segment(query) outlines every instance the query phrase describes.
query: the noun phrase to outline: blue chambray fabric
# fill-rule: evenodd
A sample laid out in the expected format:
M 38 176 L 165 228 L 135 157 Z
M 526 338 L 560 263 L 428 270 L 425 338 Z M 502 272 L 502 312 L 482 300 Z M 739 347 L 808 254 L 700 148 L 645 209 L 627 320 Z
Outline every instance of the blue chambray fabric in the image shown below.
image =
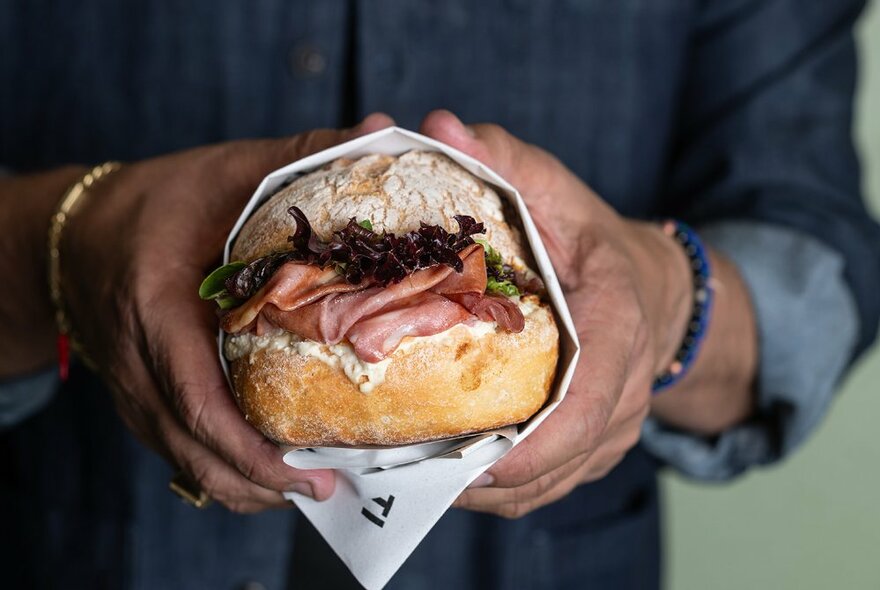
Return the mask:
M 815 428 L 826 414 L 836 386 L 853 352 L 858 336 L 858 318 L 854 302 L 843 278 L 844 262 L 842 257 L 820 242 L 800 232 L 769 224 L 731 221 L 701 228 L 701 235 L 707 243 L 730 258 L 738 267 L 750 293 L 758 327 L 760 353 L 755 413 L 749 420 L 715 437 L 705 438 L 670 428 L 650 417 L 643 426 L 642 443 L 649 451 L 688 476 L 705 480 L 726 480 L 749 468 L 777 461 L 793 451 Z
M 440 521 L 391 583 L 391 588 L 650 588 L 660 585 L 659 515 L 655 472 L 664 459 L 699 477 L 721 478 L 789 452 L 822 414 L 840 369 L 872 341 L 880 314 L 880 233 L 860 202 L 858 165 L 849 137 L 855 69 L 851 29 L 862 1 L 807 3 L 794 0 L 618 0 L 506 0 L 430 2 L 426 0 L 214 1 L 11 0 L 0 5 L 0 80 L 0 147 L 0 162 L 14 170 L 40 169 L 71 161 L 131 160 L 199 144 L 246 136 L 280 136 L 319 126 L 349 125 L 373 110 L 384 110 L 411 129 L 430 108 L 448 107 L 468 121 L 493 121 L 554 153 L 619 211 L 632 217 L 679 216 L 695 226 L 718 228 L 716 245 L 740 264 L 762 324 L 762 396 L 768 429 L 740 432 L 737 444 L 714 444 L 657 427 L 605 480 L 579 487 L 565 499 L 513 522 L 453 510 Z M 109 397 L 95 377 L 76 367 L 72 378 L 45 407 L 0 436 L 0 564 L 11 587 L 238 588 L 257 581 L 265 587 L 338 588 L 351 581 L 291 511 L 239 517 L 217 507 L 201 512 L 184 507 L 165 489 L 172 470 L 131 438 L 114 413 Z M 827 339 L 800 338 L 803 332 L 763 328 L 786 325 L 773 302 L 793 294 L 804 317 L 813 317 L 816 300 L 846 314 Z M 762 261 L 736 234 L 767 227 L 765 242 L 815 254 L 779 277 L 779 253 L 770 247 Z M 799 398 L 802 382 L 825 384 Z
M 58 386 L 57 371 L 51 370 L 41 372 L 8 380 L 0 380 L 0 431 L 18 424 L 45 407 L 51 400 Z

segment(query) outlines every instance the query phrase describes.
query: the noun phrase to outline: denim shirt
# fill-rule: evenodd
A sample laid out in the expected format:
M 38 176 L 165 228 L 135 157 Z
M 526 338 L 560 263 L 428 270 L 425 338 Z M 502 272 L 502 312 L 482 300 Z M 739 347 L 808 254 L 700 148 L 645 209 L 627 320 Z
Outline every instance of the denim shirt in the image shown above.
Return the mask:
M 241 137 L 286 135 L 315 127 L 349 125 L 371 111 L 383 110 L 411 129 L 430 108 L 447 107 L 467 121 L 493 121 L 556 155 L 623 215 L 641 218 L 677 216 L 700 228 L 706 241 L 735 261 L 749 289 L 758 322 L 761 354 L 755 417 L 717 437 L 706 439 L 647 420 L 642 441 L 608 477 L 516 522 L 451 510 L 392 582 L 391 587 L 652 587 L 660 577 L 655 469 L 663 462 L 697 478 L 724 479 L 789 454 L 821 420 L 844 369 L 873 340 L 880 315 L 880 232 L 860 199 L 858 165 L 850 137 L 855 67 L 852 26 L 863 2 L 848 0 L 808 4 L 791 0 L 666 0 L 430 1 L 425 0 L 207 1 L 11 0 L 0 5 L 0 79 L 12 81 L 0 87 L 0 164 L 16 171 L 37 170 L 73 161 L 133 160 L 195 145 Z M 117 419 L 106 394 L 92 375 L 76 369 L 72 381 L 52 399 L 53 379 L 47 375 L 0 384 L 0 424 L 11 428 L 2 438 L 2 516 L 10 535 L 30 530 L 16 543 L 4 536 L 3 568 L 24 584 L 150 588 L 231 587 L 254 579 L 271 588 L 283 587 L 289 570 L 293 514 L 240 517 L 216 507 L 199 513 L 177 503 L 165 489 L 170 469 L 134 441 Z

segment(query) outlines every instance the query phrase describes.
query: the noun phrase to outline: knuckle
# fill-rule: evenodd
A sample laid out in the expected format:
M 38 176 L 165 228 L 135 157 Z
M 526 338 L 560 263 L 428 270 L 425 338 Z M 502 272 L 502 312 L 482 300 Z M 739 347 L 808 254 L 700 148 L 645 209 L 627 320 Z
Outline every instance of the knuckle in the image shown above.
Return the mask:
M 594 474 L 596 479 L 600 479 L 604 478 L 609 474 L 612 469 L 612 465 L 609 463 L 607 464 L 603 464 L 599 466 L 595 469 Z
M 554 478 L 549 474 L 547 474 L 534 480 L 529 486 L 525 486 L 522 488 L 518 488 L 519 498 L 517 499 L 521 502 L 525 502 L 542 496 L 552 490 L 555 485 Z
M 259 472 L 258 461 L 251 456 L 247 456 L 237 462 L 236 466 L 241 474 L 248 480 L 253 481 L 257 479 L 261 479 L 259 476 Z
M 516 461 L 511 467 L 509 474 L 512 485 L 523 485 L 538 479 L 542 472 L 542 462 L 539 454 L 533 445 L 524 445 L 521 449 Z
M 344 136 L 343 132 L 336 132 L 325 129 L 315 129 L 296 135 L 290 139 L 286 148 L 289 154 L 295 158 L 303 157 L 316 152 L 331 143 L 331 138 L 335 137 L 337 141 L 343 140 Z
M 286 151 L 293 157 L 297 157 L 303 153 L 307 147 L 312 133 L 311 131 L 307 132 L 301 133 L 289 138 L 285 147 Z
M 498 507 L 496 511 L 497 515 L 503 518 L 512 520 L 521 517 L 521 508 L 519 504 L 511 503 L 507 503 L 509 504 L 504 504 Z
M 206 462 L 199 460 L 191 461 L 189 471 L 200 488 L 210 497 L 218 501 L 223 502 L 229 497 L 227 491 L 222 485 L 219 478 Z
M 179 387 L 175 387 L 176 391 L 177 408 L 181 419 L 186 427 L 198 440 L 203 441 L 201 434 L 204 429 L 204 422 L 206 405 L 207 401 L 205 397 L 197 392 L 190 389 L 184 391 Z
M 283 491 L 290 483 L 289 478 L 285 478 L 275 463 L 266 461 L 262 454 L 254 453 L 248 453 L 235 457 L 234 466 L 241 474 L 244 478 L 265 488 L 277 491 Z
M 552 501 L 557 501 L 562 499 L 568 496 L 581 482 L 576 479 L 571 478 L 558 488 L 554 493 L 552 497 Z
M 211 429 L 209 423 L 210 418 L 209 405 L 217 399 L 216 392 L 210 388 L 192 382 L 182 381 L 173 378 L 174 372 L 170 360 L 162 360 L 166 355 L 157 352 L 153 359 L 167 394 L 171 396 L 176 411 L 185 428 L 201 443 L 210 446 L 210 435 Z
M 617 453 L 604 457 L 603 459 L 595 464 L 591 470 L 591 479 L 596 480 L 605 478 L 619 463 L 623 457 L 623 453 Z
M 532 509 L 531 504 L 519 501 L 513 501 L 499 506 L 497 513 L 500 516 L 506 519 L 511 520 L 519 519 L 529 513 Z
M 612 406 L 602 402 L 601 394 L 596 396 L 590 396 L 595 398 L 595 403 L 590 404 L 590 410 L 585 413 L 583 423 L 583 427 L 586 434 L 582 439 L 582 445 L 584 452 L 590 452 L 601 438 L 607 427 L 611 418 L 612 412 Z
M 590 415 L 591 409 L 588 403 L 590 395 L 572 395 L 571 405 L 574 406 L 575 415 L 575 419 L 569 421 L 570 436 L 576 451 L 580 454 L 586 453 L 590 451 L 593 445 L 593 441 L 598 434 L 592 430 Z
M 625 449 L 627 451 L 633 448 L 639 441 L 641 436 L 641 432 L 639 428 L 630 428 L 623 438 Z
M 250 455 L 241 458 L 236 461 L 236 467 L 243 477 L 250 481 L 271 489 L 279 491 L 283 488 L 276 479 L 264 469 L 259 459 Z

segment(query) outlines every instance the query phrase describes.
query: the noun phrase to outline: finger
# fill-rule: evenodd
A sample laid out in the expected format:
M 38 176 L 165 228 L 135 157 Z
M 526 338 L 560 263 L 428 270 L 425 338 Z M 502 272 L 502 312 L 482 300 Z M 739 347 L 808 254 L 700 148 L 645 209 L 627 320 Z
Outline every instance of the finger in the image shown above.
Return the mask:
M 641 429 L 645 416 L 644 412 L 637 412 L 616 425 L 612 433 L 608 434 L 602 442 L 587 458 L 578 470 L 581 476 L 577 483 L 584 483 L 598 480 L 607 476 L 623 459 L 630 450 L 637 445 L 640 438 Z
M 454 503 L 454 507 L 480 512 L 490 513 L 507 518 L 518 518 L 538 508 L 558 500 L 570 493 L 583 479 L 585 460 L 584 455 L 580 455 L 565 465 L 520 488 L 507 489 L 497 488 L 474 488 L 465 490 Z
M 480 510 L 487 510 L 494 506 L 506 503 L 522 504 L 534 498 L 541 497 L 576 470 L 580 469 L 585 463 L 590 466 L 586 471 L 591 474 L 590 481 L 604 477 L 617 463 L 622 456 L 637 444 L 640 436 L 641 426 L 647 413 L 647 404 L 642 408 L 633 409 L 627 404 L 617 403 L 602 435 L 591 452 L 578 453 L 565 463 L 533 480 L 515 487 L 497 487 L 494 481 L 492 486 L 469 489 L 467 495 L 462 497 L 461 507 Z
M 197 440 L 216 453 L 234 467 L 246 478 L 265 488 L 278 491 L 291 490 L 295 484 L 306 484 L 312 491 L 312 498 L 323 500 L 331 497 L 335 484 L 335 476 L 332 470 L 297 470 L 283 463 L 281 449 L 246 422 L 235 402 L 218 361 L 215 335 L 216 321 L 210 310 L 190 293 L 175 293 L 173 289 L 167 295 L 167 300 L 173 301 L 151 332 L 152 341 L 147 343 L 147 358 L 151 358 L 152 372 L 164 392 L 169 395 L 185 428 Z
M 357 137 L 378 131 L 394 125 L 396 121 L 390 116 L 381 112 L 373 112 L 365 117 L 363 120 L 352 129 L 353 137 Z
M 566 463 L 579 454 L 592 452 L 601 441 L 616 412 L 621 419 L 644 409 L 649 377 L 644 368 L 643 355 L 644 319 L 639 313 L 621 313 L 616 298 L 606 301 L 602 292 L 580 296 L 598 298 L 598 302 L 583 300 L 577 303 L 588 307 L 578 332 L 583 351 L 567 395 L 560 404 L 534 432 L 489 470 L 496 487 L 518 487 L 536 479 Z M 622 398 L 625 404 L 618 408 Z
M 509 488 L 488 486 L 466 489 L 455 502 L 454 506 L 475 511 L 498 513 L 503 505 L 521 505 L 529 503 L 536 498 L 541 497 L 585 463 L 586 455 L 581 453 L 564 464 L 534 480 L 517 487 Z
M 568 462 L 578 455 L 591 452 L 599 442 L 610 421 L 630 372 L 629 360 L 631 349 L 627 340 L 620 332 L 604 330 L 593 326 L 588 319 L 580 337 L 585 353 L 579 364 L 568 394 L 554 412 L 527 438 L 489 470 L 494 479 L 496 487 L 518 487 L 536 479 Z
M 170 413 L 161 420 L 162 437 L 167 443 L 170 454 L 169 462 L 183 470 L 192 477 L 209 497 L 236 512 L 248 513 L 269 508 L 291 506 L 278 491 L 267 489 L 246 479 L 242 475 L 209 449 L 197 441 L 179 425 L 174 417 Z
M 334 146 L 344 142 L 385 128 L 394 125 L 394 119 L 383 113 L 377 112 L 369 115 L 352 128 L 336 130 L 332 129 L 320 129 L 299 134 L 291 138 L 278 140 L 281 149 L 279 155 L 283 159 L 288 159 L 282 165 Z
M 454 507 L 480 512 L 490 513 L 509 518 L 518 518 L 536 509 L 560 500 L 569 494 L 576 486 L 604 478 L 621 462 L 631 448 L 637 443 L 643 417 L 638 413 L 630 417 L 615 429 L 616 434 L 605 441 L 592 454 L 577 456 L 568 463 L 534 481 L 517 488 L 473 488 L 465 490 L 454 503 Z
M 466 126 L 451 111 L 437 110 L 428 114 L 421 124 L 420 131 L 467 154 L 484 163 L 517 188 L 527 200 L 541 194 L 551 194 L 568 183 L 581 183 L 563 164 L 545 150 L 519 140 L 500 126 L 492 124 L 481 124 Z
M 162 190 L 180 195 L 174 202 L 180 203 L 181 215 L 194 216 L 192 194 L 199 194 L 208 197 L 201 199 L 199 223 L 188 230 L 187 234 L 166 240 L 171 245 L 192 244 L 191 249 L 195 256 L 204 259 L 206 264 L 212 264 L 225 239 L 225 232 L 217 229 L 231 227 L 240 214 L 242 208 L 264 177 L 273 171 L 312 154 L 386 127 L 395 123 L 390 117 L 381 113 L 372 113 L 352 129 L 317 129 L 286 138 L 241 141 L 225 144 L 214 150 L 201 150 L 199 157 L 208 158 L 208 162 L 196 162 L 182 170 L 176 161 L 169 163 L 176 168 L 170 172 Z M 158 215 L 172 215 L 173 211 L 160 211 Z
M 394 125 L 394 120 L 386 114 L 377 112 L 369 115 L 351 129 L 318 129 L 298 134 L 292 137 L 273 140 L 255 140 L 248 151 L 248 158 L 236 158 L 237 165 L 229 170 L 233 177 L 238 178 L 252 190 L 260 180 L 270 172 L 302 158 L 339 144 L 382 129 Z
M 191 476 L 208 496 L 236 512 L 253 512 L 269 508 L 285 507 L 290 505 L 278 492 L 261 487 L 246 479 L 216 455 L 189 435 L 178 423 L 175 417 L 167 407 L 146 367 L 140 364 L 128 365 L 131 372 L 125 380 L 127 384 L 137 383 L 137 391 L 120 391 L 118 378 L 113 380 L 115 393 L 114 397 L 123 419 L 140 441 L 166 459 L 169 464 L 183 470 Z
M 520 193 L 530 210 L 532 218 L 555 265 L 562 269 L 576 266 L 581 254 L 576 252 L 579 243 L 587 237 L 583 230 L 593 221 L 597 222 L 612 212 L 588 187 L 552 155 L 542 149 L 519 140 L 497 125 L 487 124 L 464 126 L 460 120 L 448 111 L 434 111 L 425 118 L 420 129 L 423 133 L 460 150 L 485 164 L 514 186 Z M 559 277 L 565 285 L 565 276 Z
M 164 297 L 171 304 L 164 312 L 167 320 L 162 334 L 151 334 L 152 341 L 146 343 L 153 361 L 153 373 L 173 400 L 183 423 L 196 438 L 230 462 L 246 477 L 267 488 L 284 491 L 297 483 L 309 485 L 316 499 L 325 499 L 331 495 L 334 487 L 334 477 L 331 471 L 299 471 L 284 465 L 278 448 L 245 422 L 233 399 L 217 361 L 214 339 L 215 320 L 208 309 L 192 296 L 193 292 L 180 290 L 178 298 Z M 377 112 L 367 117 L 357 126 L 348 130 L 318 130 L 302 134 L 290 139 L 254 141 L 243 151 L 239 149 L 235 153 L 247 156 L 229 158 L 228 165 L 223 168 L 225 174 L 248 191 L 269 171 L 289 162 L 339 143 L 393 124 L 393 119 Z M 180 281 L 185 290 L 190 288 L 186 281 Z

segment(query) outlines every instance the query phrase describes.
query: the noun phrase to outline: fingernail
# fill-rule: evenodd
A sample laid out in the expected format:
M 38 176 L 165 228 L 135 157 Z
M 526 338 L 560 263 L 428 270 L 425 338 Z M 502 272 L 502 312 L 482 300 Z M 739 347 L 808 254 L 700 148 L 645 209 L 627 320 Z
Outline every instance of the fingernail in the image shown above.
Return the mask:
M 483 473 L 477 477 L 474 481 L 469 484 L 468 488 L 475 488 L 486 487 L 490 486 L 494 483 L 495 479 L 491 474 L 487 473 Z
M 291 485 L 288 491 L 291 491 L 299 494 L 304 495 L 310 498 L 314 498 L 315 494 L 313 488 L 310 483 L 306 482 L 298 482 Z

